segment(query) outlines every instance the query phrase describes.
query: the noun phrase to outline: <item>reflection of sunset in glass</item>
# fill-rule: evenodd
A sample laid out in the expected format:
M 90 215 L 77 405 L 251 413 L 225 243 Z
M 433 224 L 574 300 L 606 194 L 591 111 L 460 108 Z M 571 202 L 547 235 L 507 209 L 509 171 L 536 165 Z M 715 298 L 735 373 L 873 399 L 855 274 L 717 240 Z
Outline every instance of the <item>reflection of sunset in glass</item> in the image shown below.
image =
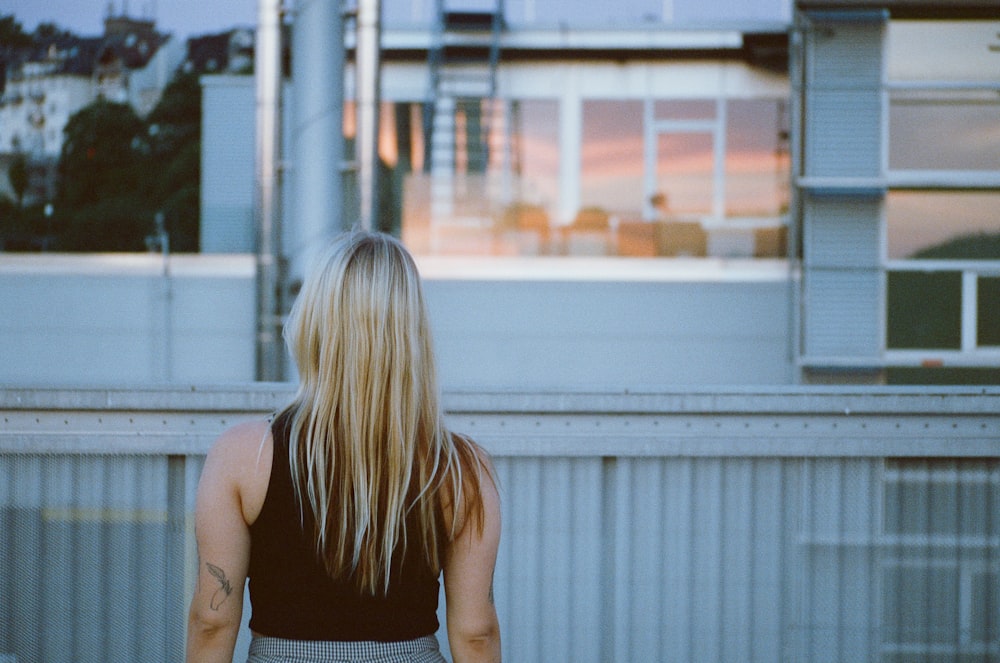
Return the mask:
M 982 233 L 991 234 L 1000 234 L 1000 193 L 990 192 L 940 192 L 899 191 L 888 194 L 886 202 L 886 216 L 888 232 L 887 258 L 892 259 L 909 258 L 919 251 L 940 245 L 959 237 Z
M 780 142 L 781 102 L 776 100 L 734 100 L 727 103 L 726 150 L 723 186 L 726 216 L 755 217 L 775 217 L 787 208 L 789 159 Z M 639 101 L 587 101 L 584 106 L 584 133 L 582 151 L 582 186 L 581 201 L 584 206 L 598 206 L 620 215 L 640 217 L 644 196 L 644 142 Z M 713 135 L 707 131 L 694 133 L 661 133 L 657 138 L 656 188 L 667 195 L 670 214 L 705 217 L 711 214 L 714 189 L 714 168 Z M 694 100 L 685 102 L 655 102 L 657 116 L 672 119 L 711 120 L 715 115 L 715 102 Z
M 741 252 L 752 251 L 755 229 L 773 233 L 785 223 L 789 191 L 789 161 L 782 124 L 785 99 L 732 99 L 720 107 L 714 100 L 655 101 L 652 111 L 657 132 L 650 137 L 643 125 L 649 109 L 642 100 L 582 100 L 579 154 L 579 199 L 574 218 L 566 219 L 559 183 L 573 164 L 562 163 L 559 101 L 540 99 L 509 101 L 503 112 L 490 115 L 490 151 L 485 174 L 470 171 L 474 127 L 486 124 L 487 107 L 479 118 L 473 105 L 456 107 L 454 118 L 453 167 L 449 192 L 454 219 L 438 219 L 431 212 L 435 188 L 432 174 L 421 172 L 424 139 L 419 104 L 409 104 L 410 123 L 396 121 L 395 113 L 404 112 L 405 104 L 383 108 L 381 154 L 393 166 L 400 157 L 404 138 L 408 138 L 413 170 L 403 181 L 404 226 L 407 236 L 446 253 L 549 255 L 711 255 L 710 227 L 728 223 L 746 236 Z M 667 221 L 690 223 L 710 252 L 685 253 L 663 238 L 655 223 Z M 654 193 L 663 193 L 667 204 L 654 207 L 649 201 Z M 679 123 L 700 122 L 695 131 L 684 125 L 671 132 Z M 353 115 L 345 114 L 345 125 L 350 129 Z M 654 172 L 647 172 L 651 149 Z M 409 130 L 409 137 L 397 136 L 398 130 Z M 721 148 L 723 163 L 715 163 Z

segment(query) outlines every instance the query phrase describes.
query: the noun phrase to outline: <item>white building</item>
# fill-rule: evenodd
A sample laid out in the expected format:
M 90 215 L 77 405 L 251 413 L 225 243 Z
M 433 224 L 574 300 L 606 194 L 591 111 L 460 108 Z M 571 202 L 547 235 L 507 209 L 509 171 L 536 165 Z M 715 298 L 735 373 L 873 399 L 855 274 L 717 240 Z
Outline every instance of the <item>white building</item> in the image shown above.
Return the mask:
M 8 79 L 6 89 L 0 102 L 0 152 L 9 153 L 23 152 L 37 157 L 58 158 L 62 145 L 63 131 L 70 117 L 79 110 L 96 100 L 96 93 L 91 76 L 74 73 L 63 73 L 58 70 L 58 63 L 28 63 L 22 69 L 20 75 Z
M 105 20 L 105 35 L 94 38 L 60 38 L 54 41 L 37 57 L 16 65 L 9 70 L 6 85 L 0 104 L 0 153 L 26 153 L 35 160 L 58 159 L 61 150 L 64 129 L 70 117 L 100 97 L 131 105 L 140 116 L 148 114 L 158 102 L 161 93 L 185 58 L 184 42 L 171 36 L 156 33 L 152 22 L 121 17 L 110 17 Z
M 424 278 L 450 420 L 492 450 L 503 490 L 505 531 L 497 572 L 497 601 L 507 658 L 519 661 L 875 661 L 994 660 L 998 654 L 1000 441 L 996 388 L 786 387 L 799 382 L 884 380 L 889 370 L 918 365 L 1000 366 L 1000 262 L 973 258 L 962 236 L 983 245 L 1000 232 L 1000 77 L 995 0 L 801 0 L 797 4 L 661 1 L 511 3 L 490 101 L 429 93 L 435 42 L 426 2 L 386 2 L 381 105 L 381 156 L 393 169 L 402 235 L 414 250 Z M 12 581 L 0 584 L 0 653 L 31 661 L 62 656 L 112 661 L 179 657 L 194 554 L 188 528 L 201 457 L 216 432 L 242 418 L 266 416 L 290 397 L 289 385 L 249 385 L 263 332 L 256 282 L 272 255 L 256 261 L 255 102 L 250 78 L 204 79 L 203 244 L 214 253 L 196 256 L 0 256 L 0 406 L 0 572 Z M 283 176 L 279 257 L 294 262 L 333 232 L 356 200 L 308 198 L 342 172 L 321 146 L 317 122 L 354 136 L 365 115 L 351 104 L 323 106 L 322 77 L 308 67 L 287 83 L 278 170 Z M 484 77 L 483 47 L 458 69 Z M 788 36 L 788 68 L 773 68 L 774 48 L 785 58 L 780 34 Z M 349 100 L 361 89 L 351 69 L 343 82 Z M 339 14 L 340 2 L 297 3 Z M 300 14 L 296 28 L 324 24 Z
M 623 12 L 617 23 L 555 4 L 540 8 L 512 5 L 498 41 L 481 33 L 433 35 L 431 10 L 422 3 L 385 3 L 379 155 L 392 168 L 391 195 L 399 200 L 401 232 L 424 266 L 446 388 L 624 389 L 667 385 L 770 384 L 823 381 L 882 382 L 891 369 L 926 366 L 996 368 L 1000 363 L 998 263 L 961 255 L 942 260 L 923 257 L 920 251 L 968 233 L 1000 233 L 996 90 L 1000 87 L 992 44 L 1000 25 L 967 7 L 949 22 L 919 20 L 920 3 L 907 3 L 901 18 L 882 7 L 844 13 L 818 2 L 751 15 L 745 6 L 727 8 L 734 21 L 709 20 L 697 4 L 646 20 L 641 2 L 599 10 Z M 66 258 L 46 287 L 31 293 L 21 266 L 6 258 L 0 300 L 16 302 L 4 322 L 5 348 L 21 348 L 16 361 L 0 362 L 0 381 L 86 383 L 97 375 L 76 361 L 44 351 L 59 341 L 36 330 L 56 327 L 84 329 L 76 308 L 57 307 L 56 291 L 105 310 L 133 340 L 147 338 L 151 329 L 130 324 L 134 289 L 162 292 L 174 270 L 150 255 L 152 275 L 140 278 L 97 258 L 116 294 L 97 297 L 79 273 L 93 269 L 89 258 Z M 202 244 L 206 252 L 251 255 L 256 249 L 254 88 L 249 76 L 204 77 Z M 347 104 L 326 107 L 332 118 L 303 113 L 318 78 L 297 71 L 284 89 L 280 258 L 292 264 L 336 231 L 342 203 L 310 199 L 309 179 L 335 180 L 341 166 L 318 168 L 310 164 L 320 151 L 302 117 L 332 123 L 352 137 L 363 114 L 355 112 L 356 73 L 348 60 L 342 83 Z M 253 367 L 258 353 L 238 342 L 225 367 L 206 361 L 193 336 L 175 325 L 187 315 L 169 299 L 151 309 L 176 321 L 160 336 L 180 360 L 226 379 L 259 374 Z M 135 370 L 134 365 L 162 366 L 159 345 L 149 345 L 145 356 L 116 353 L 96 334 L 84 333 L 80 353 L 142 383 L 194 379 L 186 370 Z M 434 54 L 446 42 L 464 44 L 466 63 L 438 67 L 439 81 L 457 73 L 477 74 L 478 98 L 465 91 L 430 95 Z M 241 313 L 242 338 L 266 336 L 252 278 L 237 277 Z M 919 280 L 917 301 L 898 295 L 908 279 Z M 481 44 L 501 47 L 495 71 Z M 666 193 L 667 206 L 652 204 L 655 193 Z M 482 93 L 484 78 L 497 86 L 490 96 Z M 229 315 L 231 307 L 197 309 Z M 919 130 L 933 119 L 936 132 Z

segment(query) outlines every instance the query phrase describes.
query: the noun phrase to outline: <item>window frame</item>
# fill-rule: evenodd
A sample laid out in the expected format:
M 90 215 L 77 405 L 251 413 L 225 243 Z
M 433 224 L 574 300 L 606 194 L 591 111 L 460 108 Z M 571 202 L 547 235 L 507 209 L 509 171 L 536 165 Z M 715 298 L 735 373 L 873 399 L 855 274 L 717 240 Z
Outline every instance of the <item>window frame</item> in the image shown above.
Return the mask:
M 886 365 L 905 367 L 1000 367 L 1000 346 L 978 346 L 978 279 L 1000 277 L 1000 261 L 962 260 L 890 259 L 888 253 L 888 219 L 883 205 L 881 248 L 883 311 L 882 356 Z M 908 349 L 895 349 L 888 346 L 888 273 L 901 271 L 940 272 L 958 272 L 962 273 L 960 347 L 956 350 L 932 348 Z M 1000 81 L 940 81 L 888 81 L 883 86 L 883 129 L 882 170 L 886 194 L 893 191 L 951 192 L 974 191 L 988 192 L 1000 190 L 1000 170 L 908 169 L 891 169 L 889 163 L 890 149 L 890 106 L 893 93 L 932 93 L 937 92 L 981 94 L 987 92 L 1000 94 Z

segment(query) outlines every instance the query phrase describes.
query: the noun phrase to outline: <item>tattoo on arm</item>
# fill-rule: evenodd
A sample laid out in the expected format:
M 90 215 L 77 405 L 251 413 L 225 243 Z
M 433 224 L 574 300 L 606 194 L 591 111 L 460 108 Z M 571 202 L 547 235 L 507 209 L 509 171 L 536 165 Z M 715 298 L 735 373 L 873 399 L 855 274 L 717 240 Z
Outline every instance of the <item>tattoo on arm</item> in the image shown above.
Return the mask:
M 209 573 L 216 578 L 220 586 L 215 591 L 210 601 L 210 608 L 217 611 L 233 591 L 230 581 L 226 578 L 224 571 L 220 568 L 210 563 L 206 562 L 206 566 Z

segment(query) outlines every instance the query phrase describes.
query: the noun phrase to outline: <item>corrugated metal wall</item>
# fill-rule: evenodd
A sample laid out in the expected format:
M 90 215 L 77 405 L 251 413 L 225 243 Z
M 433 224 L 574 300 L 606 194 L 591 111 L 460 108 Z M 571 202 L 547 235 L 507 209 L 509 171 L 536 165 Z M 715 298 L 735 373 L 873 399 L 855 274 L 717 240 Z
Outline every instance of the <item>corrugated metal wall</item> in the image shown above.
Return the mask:
M 452 425 L 480 439 L 495 455 L 504 510 L 504 529 L 495 583 L 506 661 L 809 661 L 996 661 L 1000 647 L 1000 391 L 899 392 L 870 391 L 846 393 L 805 391 L 762 394 L 640 395 L 460 395 L 449 398 Z M 157 391 L 51 398 L 22 393 L 0 397 L 0 661 L 181 661 L 185 613 L 194 564 L 190 513 L 204 449 L 218 431 L 240 419 L 259 416 L 290 395 L 280 390 L 271 395 Z
M 176 473 L 184 471 L 185 459 L 149 456 L 0 455 L 0 655 L 15 654 L 14 662 L 105 661 L 182 661 L 185 616 L 176 599 L 184 594 L 186 513 L 176 500 L 183 486 L 176 483 Z
M 998 655 L 997 605 L 1000 556 L 996 518 L 1000 504 L 1000 468 L 996 461 L 922 461 L 930 474 L 920 481 L 912 474 L 902 488 L 881 459 L 645 458 L 641 459 L 511 459 L 500 463 L 508 511 L 497 598 L 503 621 L 506 654 L 514 661 L 904 661 L 995 660 Z M 892 530 L 897 519 L 922 524 L 902 539 Z M 962 593 L 966 576 L 982 580 Z

